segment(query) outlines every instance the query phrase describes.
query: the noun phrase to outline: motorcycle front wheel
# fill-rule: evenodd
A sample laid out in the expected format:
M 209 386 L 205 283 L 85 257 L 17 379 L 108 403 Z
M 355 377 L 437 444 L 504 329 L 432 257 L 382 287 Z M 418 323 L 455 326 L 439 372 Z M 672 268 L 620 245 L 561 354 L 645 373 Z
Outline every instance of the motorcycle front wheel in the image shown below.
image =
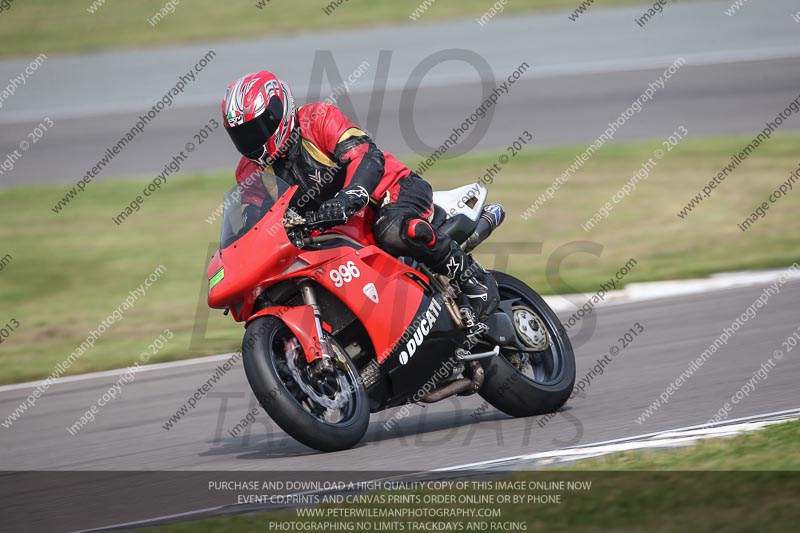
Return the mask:
M 290 329 L 276 316 L 263 316 L 252 321 L 247 327 L 243 341 L 242 351 L 244 368 L 248 381 L 260 404 L 281 429 L 295 439 L 309 447 L 325 452 L 339 451 L 351 448 L 359 442 L 367 431 L 369 420 L 369 402 L 357 370 L 335 338 L 328 338 L 332 348 L 343 362 L 336 365 L 334 373 L 321 379 L 313 376 L 309 369 L 302 347 Z

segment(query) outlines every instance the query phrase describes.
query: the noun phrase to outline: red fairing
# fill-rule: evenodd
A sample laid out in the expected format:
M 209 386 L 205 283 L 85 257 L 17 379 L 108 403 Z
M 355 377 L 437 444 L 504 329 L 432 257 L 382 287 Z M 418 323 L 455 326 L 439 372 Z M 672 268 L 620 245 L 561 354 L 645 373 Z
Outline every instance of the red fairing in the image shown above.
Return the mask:
M 332 228 L 328 233 L 335 233 L 347 236 L 365 245 L 375 245 L 376 243 L 372 229 L 374 222 L 375 212 L 368 207 L 363 209 L 350 218 L 346 224 Z
M 320 340 L 316 334 L 314 309 L 310 306 L 302 305 L 303 306 L 289 307 L 283 306 L 266 308 L 260 311 L 251 317 L 248 322 L 258 317 L 270 315 L 278 318 L 285 323 L 297 338 L 301 345 L 306 356 L 306 360 L 310 363 L 317 359 L 322 357 Z
M 334 232 L 346 235 L 366 246 L 358 249 L 346 246 L 324 249 L 297 249 L 289 240 L 283 226 L 285 211 L 298 187 L 291 187 L 250 231 L 214 256 L 208 270 L 209 280 L 222 269 L 224 273 L 209 291 L 208 303 L 211 308 L 230 309 L 235 320 L 248 322 L 258 315 L 270 314 L 281 317 L 295 332 L 309 360 L 319 357 L 319 350 L 315 346 L 313 314 L 304 306 L 288 310 L 280 307 L 272 307 L 254 312 L 255 300 L 263 290 L 282 280 L 310 278 L 326 288 L 354 313 L 364 326 L 372 342 L 379 362 L 385 359 L 411 323 L 423 300 L 425 291 L 417 280 L 428 281 L 424 276 L 374 245 L 370 216 L 353 216 L 347 224 L 337 227 Z
M 280 198 L 276 204 L 253 228 L 234 243 L 218 252 L 219 260 L 215 257 L 209 269 L 209 280 L 219 269 L 224 267 L 224 278 L 209 290 L 208 303 L 211 308 L 228 309 L 237 321 L 245 320 L 250 317 L 256 299 L 262 287 L 269 285 L 271 280 L 291 264 L 298 252 L 297 248 L 290 243 L 282 222 L 292 194 L 296 191 L 297 187 L 292 187 Z
M 312 263 L 307 272 L 345 304 L 359 319 L 369 334 L 379 362 L 383 362 L 412 322 L 421 305 L 425 291 L 412 277 L 428 280 L 376 246 L 369 246 L 358 250 L 343 248 L 302 253 L 300 257 Z M 349 278 L 339 275 L 344 271 L 353 275 L 351 281 L 343 281 Z

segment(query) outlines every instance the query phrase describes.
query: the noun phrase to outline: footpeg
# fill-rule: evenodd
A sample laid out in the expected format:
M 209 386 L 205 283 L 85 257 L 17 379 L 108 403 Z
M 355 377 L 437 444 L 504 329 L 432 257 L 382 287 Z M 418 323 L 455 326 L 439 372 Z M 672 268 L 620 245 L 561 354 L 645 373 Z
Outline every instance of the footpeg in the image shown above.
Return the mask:
M 489 327 L 484 323 L 476 323 L 471 326 L 468 334 L 466 336 L 468 342 L 468 346 L 471 348 L 477 344 L 479 339 L 486 333 L 489 331 Z
M 486 352 L 472 353 L 468 351 L 464 350 L 459 350 L 456 352 L 456 356 L 459 360 L 464 361 L 472 361 L 489 357 L 497 356 L 500 352 L 500 346 L 495 346 L 493 350 Z

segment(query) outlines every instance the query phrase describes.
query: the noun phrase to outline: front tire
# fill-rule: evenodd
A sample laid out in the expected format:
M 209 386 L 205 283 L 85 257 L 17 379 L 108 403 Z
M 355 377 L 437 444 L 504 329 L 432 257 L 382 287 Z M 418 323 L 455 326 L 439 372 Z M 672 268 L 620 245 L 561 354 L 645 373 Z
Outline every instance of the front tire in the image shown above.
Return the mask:
M 556 411 L 567 401 L 573 389 L 576 371 L 574 353 L 569 339 L 557 316 L 542 298 L 523 282 L 505 273 L 492 271 L 492 275 L 496 279 L 502 300 L 519 299 L 515 307 L 515 313 L 519 312 L 521 317 L 529 318 L 544 327 L 549 342 L 546 350 L 519 353 L 501 349 L 501 354 L 482 362 L 485 372 L 484 384 L 479 393 L 486 401 L 499 410 L 514 417 L 524 417 L 544 414 Z
M 347 368 L 336 367 L 336 375 L 320 381 L 310 377 L 306 371 L 306 359 L 297 339 L 279 318 L 272 316 L 265 316 L 254 319 L 247 327 L 242 349 L 244 367 L 248 381 L 260 404 L 271 418 L 290 436 L 309 447 L 325 452 L 339 451 L 351 448 L 359 442 L 367 431 L 369 420 L 369 406 L 366 393 L 356 368 L 334 338 L 328 338 L 333 349 L 342 355 Z

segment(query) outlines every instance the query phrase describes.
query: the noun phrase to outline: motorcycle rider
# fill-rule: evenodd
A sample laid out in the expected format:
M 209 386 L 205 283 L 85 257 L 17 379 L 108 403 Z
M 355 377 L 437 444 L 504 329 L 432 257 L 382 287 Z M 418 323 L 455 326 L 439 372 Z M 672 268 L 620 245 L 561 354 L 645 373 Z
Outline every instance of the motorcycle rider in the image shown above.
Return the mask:
M 318 102 L 296 108 L 291 88 L 271 72 L 261 71 L 243 76 L 228 87 L 222 105 L 224 127 L 242 156 L 236 170 L 236 179 L 242 188 L 242 202 L 247 204 L 243 217 L 258 220 L 261 214 L 259 207 L 266 191 L 260 178 L 262 172 L 273 172 L 288 183 L 299 187 L 297 198 L 303 198 L 303 207 L 316 208 L 321 216 L 328 218 L 351 217 L 368 206 L 375 211 L 374 234 L 378 247 L 395 256 L 409 256 L 455 282 L 471 304 L 477 322 L 485 320 L 500 302 L 496 281 L 476 261 L 448 236 L 431 225 L 434 211 L 431 186 L 392 155 L 379 149 L 369 135 L 352 122 L 335 106 Z

